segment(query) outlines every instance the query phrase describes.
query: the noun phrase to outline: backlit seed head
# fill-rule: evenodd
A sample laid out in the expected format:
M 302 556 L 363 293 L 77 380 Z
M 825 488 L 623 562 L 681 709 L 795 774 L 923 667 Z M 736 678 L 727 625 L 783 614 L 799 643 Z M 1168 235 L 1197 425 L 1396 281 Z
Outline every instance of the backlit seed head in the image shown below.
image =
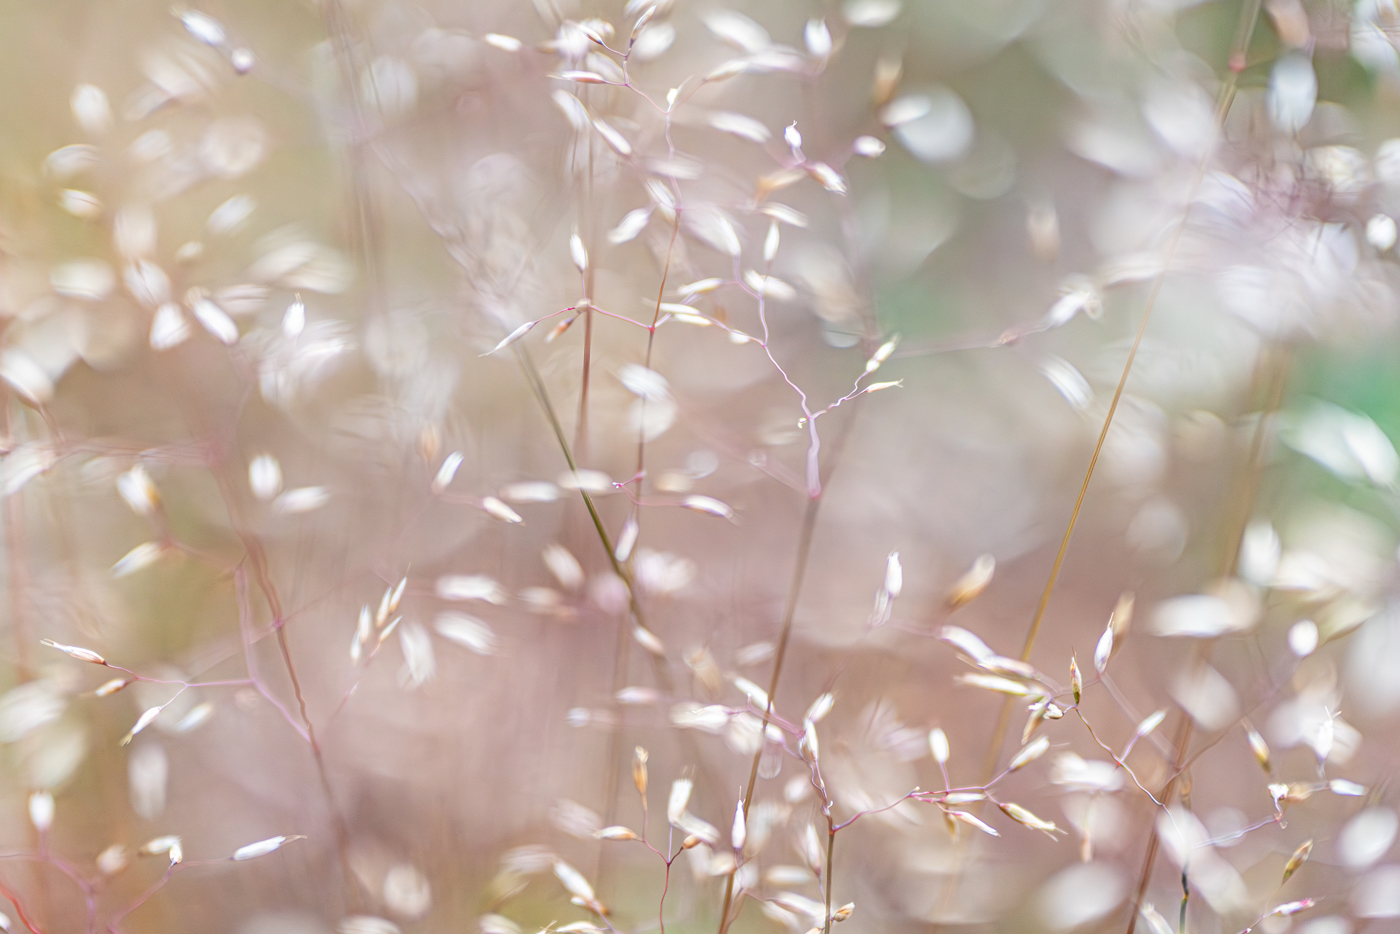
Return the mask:
M 679 821 L 688 804 L 693 784 L 690 779 L 677 779 L 673 783 L 668 802 L 667 816 L 670 823 L 674 824 Z
M 588 267 L 588 254 L 581 238 L 576 231 L 570 238 L 570 247 L 571 257 L 575 266 L 581 273 L 586 271 Z
M 1129 591 L 1121 594 L 1111 615 L 1109 624 L 1114 634 L 1114 641 L 1120 644 L 1127 633 L 1132 622 L 1135 600 L 1134 592 Z
M 129 849 L 121 844 L 112 844 L 103 850 L 97 858 L 96 863 L 99 871 L 108 876 L 117 874 L 129 865 L 131 856 Z
M 1260 766 L 1267 773 L 1272 771 L 1270 750 L 1263 737 L 1251 725 L 1246 725 L 1246 735 L 1249 746 Z
M 139 852 L 144 855 L 156 855 L 168 852 L 172 846 L 180 844 L 180 837 L 172 835 L 156 837 L 149 841 L 140 848 Z
M 814 723 L 820 722 L 834 707 L 834 696 L 830 691 L 818 696 L 809 707 L 804 716 L 804 720 Z
M 1052 822 L 1044 820 L 1023 807 L 1013 803 L 1004 803 L 999 805 L 1002 811 L 1011 819 L 1029 828 L 1043 831 L 1052 836 L 1060 829 Z
M 283 481 L 282 472 L 279 461 L 270 454 L 260 454 L 249 463 L 249 482 L 251 490 L 258 499 L 265 502 L 271 501 L 281 492 Z
M 52 794 L 47 791 L 36 791 L 31 794 L 28 801 L 28 807 L 31 823 L 38 832 L 43 833 L 47 832 L 52 825 L 55 811 L 55 806 Z
M 106 697 L 119 691 L 132 682 L 128 679 L 122 678 L 117 678 L 106 682 L 94 691 L 94 696 L 101 697 Z
M 950 751 L 949 742 L 945 732 L 940 728 L 935 728 L 930 731 L 929 742 L 931 753 L 935 761 L 941 766 L 948 762 Z
M 593 834 L 597 839 L 604 840 L 625 842 L 639 839 L 638 835 L 628 828 L 621 826 L 608 826 L 597 831 Z
M 101 655 L 91 650 L 81 647 L 62 644 L 49 639 L 42 639 L 41 644 L 61 651 L 78 660 L 105 666 L 107 664 Z
M 117 484 L 118 492 L 131 509 L 139 515 L 149 516 L 160 504 L 159 494 L 153 482 L 143 466 L 138 463 L 125 473 L 118 477 Z
M 1111 657 L 1114 646 L 1114 629 L 1111 620 L 1097 642 L 1094 657 L 1095 671 L 1101 676 L 1104 672 Z
M 634 784 L 639 794 L 645 799 L 648 783 L 648 774 L 647 763 L 649 756 L 648 751 L 639 745 L 635 750 L 633 765 L 633 774 Z
M 1041 736 L 1020 750 L 1012 759 L 1008 767 L 1008 771 L 1015 771 L 1034 761 L 1043 755 L 1049 749 L 1049 738 Z
M 1165 718 L 1167 710 L 1159 710 L 1145 718 L 1138 726 L 1135 735 L 1139 737 L 1146 736 L 1153 732 L 1161 723 Z
M 995 558 L 988 553 L 977 558 L 969 570 L 962 575 L 949 591 L 946 601 L 950 610 L 956 609 L 969 603 L 982 593 L 990 583 L 995 571 Z
M 1313 840 L 1309 839 L 1299 846 L 1294 852 L 1287 863 L 1284 870 L 1281 883 L 1285 883 L 1308 858 L 1313 846 Z

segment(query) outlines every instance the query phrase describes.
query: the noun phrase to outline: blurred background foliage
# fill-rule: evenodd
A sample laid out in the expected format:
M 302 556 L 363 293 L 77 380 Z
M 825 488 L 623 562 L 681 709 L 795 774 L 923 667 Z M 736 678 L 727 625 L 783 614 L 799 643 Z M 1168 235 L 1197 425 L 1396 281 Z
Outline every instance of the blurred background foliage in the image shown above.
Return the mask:
M 9 930 L 281 934 L 597 930 L 578 873 L 626 934 L 721 931 L 725 890 L 738 878 L 734 932 L 829 929 L 822 897 L 857 905 L 841 930 L 1176 931 L 1184 861 L 1189 932 L 1382 931 L 1400 915 L 1394 791 L 1400 626 L 1395 587 L 1400 420 L 1394 218 L 1400 210 L 1400 11 L 1388 0 L 1091 0 L 670 2 L 330 0 L 288 3 L 53 0 L 0 7 L 0 377 L 3 381 L 4 642 L 0 642 L 0 883 Z M 996 783 L 996 793 L 1059 825 L 1049 838 L 984 802 L 968 808 L 1001 832 L 992 838 L 910 789 L 979 788 L 1014 755 L 1024 718 L 967 673 L 1006 676 L 1065 716 L 1031 724 L 1044 756 Z M 639 844 L 595 839 L 603 824 L 642 829 L 629 766 L 635 745 L 650 749 L 649 841 L 664 849 L 671 782 L 694 780 L 689 810 L 713 827 L 670 868 Z M 817 757 L 835 822 L 890 805 L 841 831 L 831 864 L 805 842 L 828 826 L 809 778 Z M 735 874 L 730 822 L 752 768 L 760 771 Z M 819 756 L 802 740 L 802 711 L 830 691 Z M 1057 584 L 1057 556 L 1091 456 L 1097 466 Z M 1081 723 L 1068 689 L 1071 655 L 1088 678 Z M 1317 853 L 1279 886 L 1290 856 L 1309 839 Z M 618 50 L 647 14 L 624 80 Z M 1094 738 L 1121 751 L 1156 808 Z M 772 675 L 787 616 L 794 625 L 785 669 Z M 1115 652 L 1093 669 L 1116 606 Z M 770 676 L 779 738 L 762 728 Z

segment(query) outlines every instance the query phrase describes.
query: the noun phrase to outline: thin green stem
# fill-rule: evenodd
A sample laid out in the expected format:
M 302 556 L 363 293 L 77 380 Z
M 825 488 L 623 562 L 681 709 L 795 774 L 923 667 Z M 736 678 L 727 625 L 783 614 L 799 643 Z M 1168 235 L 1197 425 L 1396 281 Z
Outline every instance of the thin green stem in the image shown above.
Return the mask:
M 576 473 L 578 469 L 572 450 L 542 379 L 530 356 L 524 348 L 517 347 L 516 354 L 532 391 L 544 412 L 571 473 Z M 580 488 L 579 492 L 614 572 L 625 584 L 628 592 L 629 606 L 638 625 L 645 627 L 645 619 L 636 598 L 632 577 L 625 565 L 616 558 L 614 546 L 589 491 Z
M 625 745 L 622 727 L 621 707 L 618 703 L 619 718 L 610 743 L 607 778 L 605 784 L 605 823 L 611 825 L 615 820 L 623 750 Z M 661 308 L 679 228 L 679 214 L 676 215 L 656 298 L 653 321 L 649 327 L 644 362 L 646 369 L 651 370 L 656 331 L 660 321 Z M 624 687 L 630 660 L 631 641 L 626 625 L 620 625 L 614 662 L 613 697 Z M 645 488 L 646 412 L 647 399 L 644 395 L 640 400 L 642 416 L 638 430 L 636 469 L 634 475 L 637 484 L 636 499 L 641 500 Z M 610 852 L 610 848 L 601 848 L 599 852 L 596 875 L 601 876 L 605 852 Z M 634 504 L 631 511 L 632 521 L 640 528 L 640 507 Z
M 768 698 L 760 733 L 766 739 L 767 729 L 770 722 L 776 693 L 787 653 L 796 608 L 809 560 L 816 521 L 822 499 L 817 497 L 808 497 L 799 534 L 797 556 L 788 595 L 768 689 Z M 756 784 L 763 751 L 763 742 L 753 758 L 742 807 L 746 819 L 749 812 Z M 730 872 L 727 878 L 718 934 L 726 934 L 731 921 L 729 916 L 733 898 L 735 872 Z
M 832 916 L 833 868 L 834 844 L 836 837 L 836 829 L 833 824 L 830 813 L 827 817 L 828 829 L 828 842 L 826 852 L 824 889 L 825 895 L 824 905 L 825 909 L 825 917 L 823 934 L 831 934 Z

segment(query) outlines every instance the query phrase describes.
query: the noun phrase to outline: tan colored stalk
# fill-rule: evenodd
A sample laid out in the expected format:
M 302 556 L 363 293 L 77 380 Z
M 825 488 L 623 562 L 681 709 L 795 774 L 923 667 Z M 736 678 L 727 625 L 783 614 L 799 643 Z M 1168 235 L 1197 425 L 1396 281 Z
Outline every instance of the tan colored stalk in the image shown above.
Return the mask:
M 771 720 L 774 701 L 789 643 L 796 606 L 799 598 L 809 559 L 816 520 L 822 499 L 819 495 L 807 499 L 798 540 L 797 555 L 775 654 L 773 669 L 768 688 L 768 699 L 762 723 L 761 734 L 766 739 L 767 728 Z M 763 742 L 753 758 L 743 800 L 743 812 L 746 819 L 751 806 L 763 750 Z M 731 921 L 730 910 L 732 904 L 735 872 L 730 872 L 727 878 L 718 934 L 726 934 Z M 829 892 L 830 881 L 828 877 L 827 884 Z
M 1288 357 L 1286 352 L 1280 355 L 1273 368 L 1267 400 L 1255 426 L 1244 468 L 1243 489 L 1239 496 L 1242 517 L 1231 525 L 1231 543 L 1222 559 L 1222 574 L 1232 575 L 1237 565 L 1243 534 L 1256 499 L 1268 451 L 1269 431 L 1274 417 L 1281 405 L 1288 376 Z M 1188 770 L 1193 757 L 1188 757 L 1188 747 L 1194 732 L 1194 720 L 1184 714 L 1173 739 L 1174 756 L 1172 772 L 1157 799 L 1166 804 L 1180 779 Z M 1138 915 L 1149 884 L 1159 847 L 1158 835 L 1154 831 L 1149 838 L 1135 893 L 1126 934 L 1134 934 Z M 1213 639 L 1201 643 L 1193 654 L 1192 664 L 1198 666 L 1206 663 L 1217 641 Z M 1261 369 L 1267 361 L 1266 356 L 1259 361 Z
M 1117 383 L 1048 578 L 1027 633 L 1020 656 L 1023 661 L 1029 661 L 1063 565 L 1067 551 L 1100 456 L 1149 322 L 1174 257 L 1189 220 L 1191 204 L 1205 176 L 1210 158 L 1209 153 L 1199 164 L 1185 200 L 1186 204 L 1163 253 L 1161 270 L 1154 278 L 1135 337 Z M 1244 56 L 1258 18 L 1261 0 L 1245 0 L 1229 60 L 1230 72 L 1222 86 L 1217 102 L 1214 121 L 1218 136 L 1223 134 L 1223 129 L 1237 90 L 1239 73 L 1245 66 Z M 986 781 L 995 773 L 1008 727 L 1014 701 L 1009 696 L 1002 704 L 982 765 L 982 781 Z M 1156 838 L 1154 834 L 1149 843 L 1149 854 L 1144 866 L 1144 880 L 1140 887 L 1144 889 L 1156 850 Z M 945 891 L 945 899 L 951 897 L 956 885 L 950 885 Z M 1136 916 L 1135 912 L 1129 923 L 1128 934 L 1132 934 Z
M 625 745 L 622 727 L 621 704 L 615 704 L 619 713 L 617 727 L 613 730 L 609 751 L 604 801 L 605 807 L 604 824 L 615 824 L 618 791 L 620 783 L 622 749 Z M 661 307 L 679 227 L 679 214 L 676 215 L 657 294 L 653 321 L 649 329 L 643 366 L 651 370 L 656 330 L 660 321 Z M 619 627 L 612 686 L 614 699 L 624 686 L 630 659 L 631 640 L 627 627 L 623 625 Z M 637 457 L 635 475 L 639 500 L 645 486 L 645 415 L 646 397 L 641 397 L 642 417 L 638 432 Z M 598 871 L 595 875 L 600 883 L 604 856 L 610 849 L 605 847 L 599 849 Z M 633 520 L 640 525 L 640 508 L 633 505 Z
M 1168 241 L 1162 256 L 1162 269 L 1154 278 L 1139 325 L 1100 431 L 1049 576 L 1026 636 L 1020 657 L 1024 661 L 1029 661 L 1060 572 L 1090 484 L 1147 327 L 1190 217 L 1191 204 L 1205 176 L 1209 163 L 1208 155 L 1200 161 L 1187 193 L 1185 208 Z M 1247 0 L 1230 59 L 1231 71 L 1220 91 L 1215 114 L 1216 135 L 1221 135 L 1237 89 L 1239 72 L 1245 67 L 1243 57 L 1259 13 L 1260 0 Z M 1009 722 L 1012 702 L 1009 697 L 1003 704 L 983 765 L 984 781 L 994 773 Z

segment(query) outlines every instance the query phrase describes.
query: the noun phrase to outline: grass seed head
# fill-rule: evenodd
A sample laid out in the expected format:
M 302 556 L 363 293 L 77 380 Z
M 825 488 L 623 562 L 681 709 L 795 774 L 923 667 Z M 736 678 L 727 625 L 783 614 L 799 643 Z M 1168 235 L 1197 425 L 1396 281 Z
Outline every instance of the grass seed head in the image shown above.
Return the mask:
M 953 821 L 960 822 L 991 836 L 996 837 L 1001 836 L 998 831 L 980 819 L 968 812 L 955 809 L 945 809 L 944 813 L 947 818 Z
M 31 793 L 28 800 L 28 811 L 31 823 L 40 834 L 46 833 L 52 826 L 55 810 L 55 803 L 52 795 L 47 789 Z
M 1247 741 L 1257 761 L 1266 774 L 1272 774 L 1271 752 L 1262 735 L 1246 722 L 1245 728 Z
M 107 664 L 104 658 L 94 651 L 81 647 L 62 644 L 49 639 L 42 639 L 41 644 L 58 650 L 78 660 L 99 665 L 106 666 Z
M 995 558 L 988 553 L 978 557 L 973 564 L 954 584 L 949 591 L 945 602 L 950 610 L 958 609 L 975 599 L 985 590 L 992 580 L 995 570 Z
M 1049 738 L 1041 736 L 1021 749 L 1012 759 L 1008 767 L 1008 771 L 1016 771 L 1041 757 L 1049 749 Z
M 648 772 L 647 765 L 649 754 L 645 748 L 639 746 L 635 748 L 633 763 L 633 776 L 634 784 L 640 796 L 645 800 L 648 784 Z
M 1297 870 L 1308 858 L 1313 847 L 1313 840 L 1309 839 L 1299 846 L 1291 856 L 1285 867 L 1280 884 L 1286 883 Z
M 1127 634 L 1132 622 L 1135 600 L 1134 592 L 1129 591 L 1121 594 L 1110 617 L 1109 627 L 1113 630 L 1115 641 L 1120 643 Z
M 1024 807 L 1014 803 L 998 803 L 999 808 L 1011 819 L 1029 828 L 1045 832 L 1053 838 L 1055 833 L 1061 831 L 1053 822 L 1047 821 L 1037 816 Z
M 1097 673 L 1102 676 L 1112 655 L 1114 646 L 1114 630 L 1111 620 L 1097 642 L 1094 655 L 1094 665 Z
M 121 690 L 131 683 L 131 679 L 125 678 L 116 678 L 108 681 L 101 685 L 94 692 L 94 696 L 101 697 L 105 697 L 115 693 Z
M 942 766 L 948 762 L 950 754 L 949 742 L 945 731 L 940 728 L 933 728 L 929 734 L 929 744 L 931 753 L 936 763 Z

